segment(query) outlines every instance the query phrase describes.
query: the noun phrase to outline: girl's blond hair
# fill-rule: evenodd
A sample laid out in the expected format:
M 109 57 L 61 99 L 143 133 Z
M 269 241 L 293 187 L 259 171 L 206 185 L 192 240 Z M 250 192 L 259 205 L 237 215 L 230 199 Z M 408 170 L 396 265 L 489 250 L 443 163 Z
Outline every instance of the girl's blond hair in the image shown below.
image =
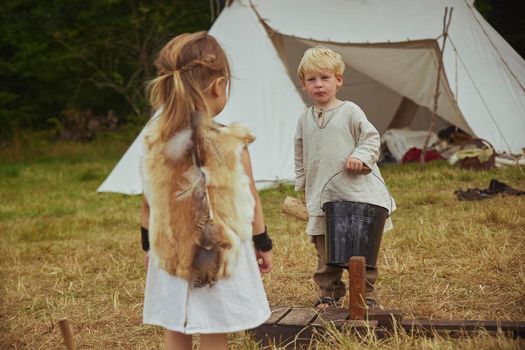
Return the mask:
M 340 54 L 330 49 L 323 46 L 315 46 L 317 47 L 310 48 L 306 50 L 300 62 L 298 69 L 298 75 L 301 82 L 303 82 L 306 74 L 319 72 L 322 70 L 330 70 L 336 75 L 342 75 L 345 69 L 345 65 Z
M 166 141 L 175 133 L 189 126 L 193 115 L 198 111 L 209 115 L 209 109 L 205 101 L 204 92 L 217 78 L 224 77 L 229 85 L 230 79 L 230 70 L 226 55 L 216 40 L 204 31 L 191 34 L 182 34 L 172 39 L 161 49 L 155 62 L 155 66 L 159 75 L 147 84 L 150 103 L 154 110 L 161 110 L 158 122 L 158 131 L 155 136 L 149 139 L 150 144 L 160 141 Z

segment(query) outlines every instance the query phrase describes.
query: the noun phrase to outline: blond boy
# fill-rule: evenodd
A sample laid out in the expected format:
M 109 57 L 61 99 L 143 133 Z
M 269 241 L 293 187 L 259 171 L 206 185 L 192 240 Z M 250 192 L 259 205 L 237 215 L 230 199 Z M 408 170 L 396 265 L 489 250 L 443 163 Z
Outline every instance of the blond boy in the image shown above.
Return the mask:
M 341 279 L 344 268 L 326 265 L 325 254 L 325 218 L 321 208 L 323 203 L 331 201 L 352 201 L 368 203 L 380 206 L 391 212 L 395 209 L 395 204 L 382 180 L 379 169 L 376 164 L 379 155 L 380 139 L 378 131 L 367 119 L 363 111 L 354 103 L 337 99 L 336 93 L 343 84 L 344 62 L 339 54 L 327 48 L 319 46 L 306 50 L 298 68 L 298 75 L 304 90 L 313 103 L 300 117 L 295 136 L 295 168 L 296 174 L 295 191 L 304 191 L 309 217 L 306 231 L 316 248 L 318 256 L 318 265 L 313 277 L 320 290 L 320 296 L 316 304 L 319 309 L 338 305 L 338 300 L 346 294 L 346 288 Z M 375 285 L 378 269 L 374 266 L 367 266 L 366 302 L 369 308 L 374 308 L 377 304 Z M 364 165 L 369 167 L 373 174 L 360 175 Z M 391 221 L 387 220 L 386 229 L 391 228 Z

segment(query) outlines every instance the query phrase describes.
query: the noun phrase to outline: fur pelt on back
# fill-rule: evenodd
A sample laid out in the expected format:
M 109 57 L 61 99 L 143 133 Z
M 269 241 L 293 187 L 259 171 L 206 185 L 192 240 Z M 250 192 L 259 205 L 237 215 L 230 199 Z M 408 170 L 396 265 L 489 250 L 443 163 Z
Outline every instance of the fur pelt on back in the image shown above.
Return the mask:
M 227 127 L 219 126 L 211 121 L 203 121 L 198 130 L 200 151 L 202 155 L 203 165 L 200 169 L 195 165 L 192 155 L 194 147 L 191 128 L 177 132 L 168 142 L 149 143 L 146 134 L 146 151 L 143 161 L 143 170 L 145 177 L 144 191 L 150 207 L 149 230 L 150 234 L 152 262 L 156 262 L 169 273 L 190 280 L 194 280 L 213 271 L 213 280 L 230 275 L 236 261 L 241 241 L 251 237 L 255 202 L 250 189 L 250 181 L 244 169 L 241 159 L 241 154 L 244 147 L 255 139 L 248 129 L 238 124 L 233 124 Z M 203 247 L 204 235 L 199 224 L 207 208 L 207 201 L 204 209 L 195 199 L 205 196 L 203 182 L 205 178 L 207 189 L 207 198 L 211 211 L 213 226 L 212 235 L 213 247 Z M 214 252 L 211 266 L 206 254 Z M 153 125 L 150 132 L 157 132 Z

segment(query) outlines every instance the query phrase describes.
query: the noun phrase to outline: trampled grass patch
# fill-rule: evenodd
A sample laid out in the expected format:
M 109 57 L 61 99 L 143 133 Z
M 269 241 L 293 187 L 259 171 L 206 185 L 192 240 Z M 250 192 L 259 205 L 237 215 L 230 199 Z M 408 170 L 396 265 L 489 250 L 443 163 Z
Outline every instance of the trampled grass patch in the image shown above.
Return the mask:
M 79 349 L 162 349 L 162 329 L 142 325 L 141 316 L 145 271 L 139 236 L 140 197 L 94 192 L 131 141 L 127 138 L 108 138 L 85 144 L 43 141 L 28 142 L 0 151 L 0 278 L 0 349 L 56 349 L 64 346 L 56 322 L 66 316 L 72 325 Z M 402 309 L 410 317 L 449 319 L 525 319 L 525 198 L 516 196 L 496 197 L 480 201 L 466 202 L 455 199 L 454 190 L 476 187 L 485 189 L 492 177 L 525 190 L 525 178 L 522 172 L 514 168 L 475 172 L 450 167 L 443 161 L 421 166 L 416 164 L 383 166 L 381 170 L 398 205 L 393 217 L 395 229 L 384 235 L 380 254 L 378 289 L 383 307 Z M 318 294 L 311 276 L 316 264 L 315 249 L 304 232 L 305 223 L 283 216 L 280 206 L 287 195 L 299 196 L 290 185 L 283 184 L 274 189 L 261 192 L 268 229 L 275 243 L 273 272 L 263 278 L 271 305 L 310 307 Z M 518 349 L 524 346 L 523 341 L 481 333 L 458 339 L 445 337 L 425 338 L 400 333 L 379 341 L 371 335 L 363 338 L 334 331 L 312 342 L 312 349 L 486 349 Z M 243 332 L 231 336 L 232 349 L 257 349 L 256 345 Z

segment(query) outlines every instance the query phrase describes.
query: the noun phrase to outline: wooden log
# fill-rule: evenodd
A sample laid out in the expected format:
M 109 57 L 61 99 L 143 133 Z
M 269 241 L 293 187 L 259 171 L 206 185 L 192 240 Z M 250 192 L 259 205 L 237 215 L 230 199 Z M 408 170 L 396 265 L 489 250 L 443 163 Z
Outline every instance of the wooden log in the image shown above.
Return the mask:
M 309 217 L 305 203 L 298 199 L 290 196 L 287 196 L 284 201 L 281 209 L 283 213 L 296 218 L 303 221 L 308 221 L 308 217 Z M 363 168 L 359 174 L 362 175 L 366 175 L 370 173 L 371 169 L 367 165 L 363 164 Z
M 64 339 L 65 345 L 67 350 L 76 350 L 75 344 L 74 343 L 73 334 L 68 320 L 66 319 L 62 319 L 58 321 L 58 322 L 61 333 Z
M 447 320 L 425 319 L 403 319 L 402 311 L 393 309 L 389 310 L 379 309 L 369 310 L 367 314 L 368 320 L 357 319 L 349 320 L 349 310 L 340 308 L 329 309 L 321 311 L 310 308 L 273 307 L 270 319 L 262 325 L 251 331 L 256 340 L 261 342 L 262 346 L 276 345 L 289 349 L 296 349 L 310 346 L 314 335 L 323 337 L 327 329 L 334 326 L 341 330 L 345 329 L 358 334 L 365 335 L 372 331 L 379 338 L 389 337 L 395 334 L 395 327 L 402 327 L 406 332 L 411 333 L 415 336 L 432 336 L 443 332 L 452 337 L 460 336 L 470 332 L 476 332 L 482 330 L 490 332 L 499 332 L 519 338 L 525 338 L 525 321 L 495 320 Z
M 346 324 L 344 325 L 344 329 L 351 331 L 362 336 L 364 336 L 370 332 L 375 332 L 377 331 L 378 321 L 374 320 L 364 321 L 366 320 L 348 320 Z
M 366 259 L 362 256 L 351 256 L 349 264 L 349 315 L 350 320 L 365 320 L 366 305 L 365 303 L 366 283 L 365 277 Z
M 400 310 L 394 309 L 371 309 L 373 310 L 368 310 L 367 315 L 368 320 L 374 320 L 378 321 L 378 326 L 391 329 L 395 326 L 400 326 L 403 319 L 403 314 Z
M 401 323 L 402 327 L 408 332 L 420 330 L 426 331 L 431 333 L 441 331 L 454 331 L 469 332 L 483 330 L 490 332 L 495 332 L 499 331 L 511 333 L 515 336 L 521 338 L 525 337 L 525 321 L 495 320 L 446 320 L 424 319 L 414 319 L 412 320 L 403 320 Z
M 303 221 L 308 221 L 308 213 L 305 204 L 300 200 L 291 196 L 287 196 L 284 201 L 282 207 L 282 211 L 283 213 L 296 218 Z

